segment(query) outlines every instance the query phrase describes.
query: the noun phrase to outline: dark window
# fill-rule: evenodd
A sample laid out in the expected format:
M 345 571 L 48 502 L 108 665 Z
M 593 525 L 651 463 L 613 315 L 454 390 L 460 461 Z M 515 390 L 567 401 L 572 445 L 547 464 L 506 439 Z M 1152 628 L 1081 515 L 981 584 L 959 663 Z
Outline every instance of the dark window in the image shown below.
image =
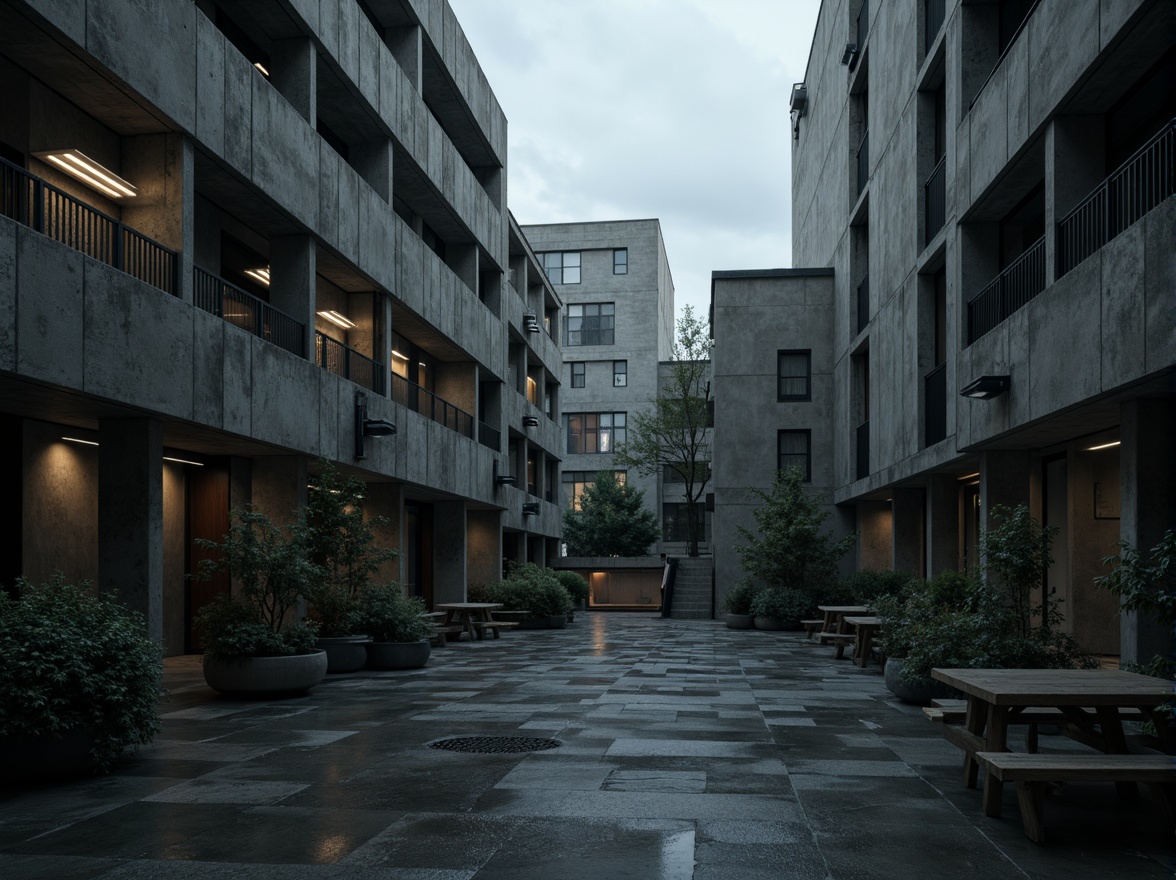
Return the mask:
M 580 269 L 581 263 L 581 257 L 580 252 L 550 252 L 541 254 L 544 269 L 550 281 L 554 284 L 579 284 L 581 279 Z
M 811 350 L 780 350 L 778 354 L 778 401 L 811 401 Z
M 570 346 L 593 345 L 610 345 L 614 343 L 615 316 L 613 303 L 590 303 L 566 306 L 566 322 L 565 345 Z
M 1008 266 L 1044 236 L 1045 227 L 1044 184 L 1038 184 L 1000 223 L 1000 264 L 1002 269 Z
M 613 274 L 618 275 L 622 275 L 627 274 L 628 268 L 627 249 L 614 249 L 613 254 Z
M 571 362 L 571 387 L 576 388 L 585 388 L 585 362 Z
M 613 361 L 613 381 L 614 387 L 627 387 L 627 361 Z
M 609 453 L 615 451 L 616 444 L 625 443 L 627 414 L 623 412 L 617 413 L 579 413 L 565 414 L 564 418 L 566 441 L 566 450 L 568 454 Z
M 685 484 L 685 478 L 678 468 L 685 466 L 684 464 L 676 466 L 664 463 L 662 477 L 664 483 L 673 484 Z M 710 479 L 711 474 L 710 469 L 710 462 L 694 462 L 694 472 L 696 475 L 695 483 Z
M 688 533 L 688 505 L 684 502 L 677 503 L 663 503 L 662 513 L 663 529 L 663 540 L 667 542 L 685 542 L 689 540 Z M 703 533 L 700 537 L 703 542 L 710 542 L 710 524 L 705 514 L 705 505 L 701 502 L 696 502 L 695 507 L 698 521 L 703 527 Z
M 811 482 L 811 432 L 808 428 L 800 430 L 778 430 L 778 469 L 783 470 L 795 467 L 800 470 L 803 482 Z

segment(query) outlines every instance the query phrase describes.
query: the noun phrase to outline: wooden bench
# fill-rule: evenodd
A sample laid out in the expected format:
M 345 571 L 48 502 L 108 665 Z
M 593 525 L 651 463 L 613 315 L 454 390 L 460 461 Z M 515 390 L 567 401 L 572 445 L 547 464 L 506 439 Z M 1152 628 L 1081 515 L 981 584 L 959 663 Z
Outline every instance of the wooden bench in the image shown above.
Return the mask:
M 998 752 L 977 752 L 975 758 L 985 769 L 1001 782 L 1015 782 L 1024 831 L 1027 837 L 1039 845 L 1044 843 L 1044 795 L 1047 782 L 1102 781 L 1121 783 L 1147 783 L 1157 788 L 1165 818 L 1171 826 L 1176 802 L 1176 758 L 1170 755 L 1100 754 L 1047 755 Z
M 499 630 L 512 628 L 518 626 L 518 622 L 493 620 L 491 621 L 473 621 L 472 624 L 475 629 L 483 633 L 487 631 L 492 632 L 494 638 L 500 638 Z
M 463 627 L 458 625 L 449 625 L 445 626 L 434 624 L 433 633 L 430 640 L 434 646 L 439 647 L 445 646 L 448 634 L 459 634 L 465 631 Z
M 823 644 L 830 642 L 836 643 L 835 658 L 842 659 L 844 655 L 844 651 L 846 647 L 852 647 L 857 637 L 852 633 L 839 633 L 828 631 L 820 632 L 816 635 L 818 643 Z
M 1062 726 L 1066 735 L 1093 748 L 1100 748 L 1099 744 L 1070 721 L 1062 709 L 1051 707 L 1030 707 L 1008 716 L 1008 725 L 1027 725 L 1026 736 L 1027 752 L 1036 753 L 1038 748 L 1039 724 L 1051 724 Z M 967 700 L 951 699 L 932 699 L 932 707 L 926 707 L 922 710 L 929 720 L 947 725 L 962 725 L 966 719 Z M 982 748 L 980 739 L 962 730 L 949 733 L 945 728 L 944 737 L 967 752 L 978 751 Z M 1118 713 L 1123 720 L 1144 720 L 1144 714 L 1137 708 L 1121 708 Z M 1085 712 L 1093 712 L 1091 708 L 1083 708 Z
M 824 625 L 824 618 L 816 619 L 801 620 L 800 622 L 806 631 L 806 635 L 811 638 L 813 634 L 822 629 Z

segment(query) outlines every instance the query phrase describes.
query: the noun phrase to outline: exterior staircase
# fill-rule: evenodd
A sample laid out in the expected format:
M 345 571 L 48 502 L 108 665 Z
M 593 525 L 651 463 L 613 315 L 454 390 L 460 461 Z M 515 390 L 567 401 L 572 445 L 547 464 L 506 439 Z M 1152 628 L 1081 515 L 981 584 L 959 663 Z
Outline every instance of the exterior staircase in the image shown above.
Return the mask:
M 674 619 L 712 619 L 711 604 L 713 558 L 709 556 L 694 557 L 678 557 L 670 617 Z

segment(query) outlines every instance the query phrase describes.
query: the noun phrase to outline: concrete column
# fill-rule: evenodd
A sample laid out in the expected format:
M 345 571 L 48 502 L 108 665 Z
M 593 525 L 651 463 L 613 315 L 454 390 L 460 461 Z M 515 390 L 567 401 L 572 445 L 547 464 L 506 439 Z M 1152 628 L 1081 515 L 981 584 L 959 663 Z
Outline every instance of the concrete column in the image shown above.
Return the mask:
M 270 265 L 271 273 L 270 302 L 274 307 L 304 325 L 304 356 L 313 357 L 315 316 L 317 255 L 315 241 L 308 235 L 277 236 L 270 241 Z
M 959 510 L 959 482 L 953 475 L 932 475 L 929 480 L 926 496 L 926 577 L 931 578 L 946 570 L 959 571 L 961 560 Z
M 858 559 L 858 570 L 886 570 L 891 567 L 892 551 L 892 516 L 889 502 L 862 501 L 857 503 Z
M 389 521 L 386 525 L 373 527 L 378 546 L 400 550 L 403 546 L 403 492 L 401 483 L 369 483 L 366 488 L 365 515 L 369 517 L 384 517 Z M 392 580 L 404 582 L 403 572 L 404 556 L 400 555 L 394 560 L 384 564 L 374 577 L 375 582 L 383 582 Z
M 287 455 L 283 456 L 266 456 L 253 459 L 252 472 L 252 503 L 256 510 L 264 514 L 277 524 L 283 525 L 291 523 L 306 506 L 307 492 L 307 459 L 302 456 Z
M 347 293 L 347 315 L 357 326 L 346 331 L 347 344 L 361 353 L 378 361 L 386 361 L 388 357 L 380 355 L 380 320 L 382 316 L 382 294 L 374 291 L 367 293 Z
M 317 121 L 317 52 L 313 41 L 308 37 L 296 37 L 288 39 L 274 41 L 271 48 L 271 59 L 270 82 L 308 123 L 313 129 Z
M 422 31 L 419 26 L 388 27 L 384 33 L 384 41 L 407 79 L 419 95 L 423 90 L 423 54 Z
M 911 572 L 920 577 L 925 577 L 923 531 L 924 493 L 922 489 L 894 489 L 892 493 L 892 557 L 894 570 Z
M 496 510 L 476 510 L 472 509 L 467 511 L 467 574 L 470 584 L 489 584 L 501 580 L 502 549 L 501 512 Z
M 99 585 L 102 592 L 116 595 L 130 608 L 143 614 L 146 620 L 149 638 L 163 643 L 163 531 L 162 424 L 157 419 L 131 418 L 127 419 L 101 419 L 99 427 Z
M 381 198 L 390 203 L 393 190 L 393 150 L 391 140 L 385 138 L 351 145 L 349 149 L 350 164 Z
M 1158 544 L 1165 531 L 1176 523 L 1176 466 L 1172 452 L 1176 445 L 1176 411 L 1172 397 L 1157 399 L 1139 399 L 1126 402 L 1121 407 L 1121 435 L 1120 458 L 1121 495 L 1120 537 L 1129 546 L 1145 552 Z M 1171 656 L 1173 649 L 1173 632 L 1171 627 L 1134 613 L 1122 613 L 1120 623 L 1120 656 L 1123 661 L 1146 662 L 1156 655 Z
M 1046 286 L 1056 281 L 1057 263 L 1057 247 L 1056 224 L 1105 178 L 1105 128 L 1103 115 L 1087 116 L 1057 116 L 1047 125 L 1045 143 L 1045 206 Z
M 127 201 L 121 211 L 123 223 L 177 252 L 175 290 L 177 296 L 188 304 L 193 301 L 192 278 L 193 255 L 195 244 L 194 217 L 194 154 L 192 141 L 180 134 L 153 134 L 122 138 L 123 175 L 139 189 L 139 196 Z
M 467 582 L 466 551 L 467 528 L 465 502 L 452 502 L 438 502 L 433 505 L 433 560 L 434 582 L 433 592 L 434 602 L 465 602 Z
M 1000 504 L 1012 508 L 1022 504 L 1031 504 L 1030 461 L 1028 452 L 1024 450 L 990 450 L 980 454 L 980 486 L 981 530 L 993 527 L 992 509 Z

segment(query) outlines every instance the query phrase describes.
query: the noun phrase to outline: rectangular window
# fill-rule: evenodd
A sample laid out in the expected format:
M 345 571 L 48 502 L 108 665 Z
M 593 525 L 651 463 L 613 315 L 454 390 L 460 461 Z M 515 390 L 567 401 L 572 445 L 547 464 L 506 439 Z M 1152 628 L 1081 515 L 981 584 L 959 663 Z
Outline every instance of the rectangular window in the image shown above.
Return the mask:
M 586 303 L 566 306 L 566 325 L 565 346 L 600 345 L 614 345 L 614 327 L 615 311 L 613 303 Z
M 778 355 L 778 401 L 811 401 L 811 350 L 779 350 Z
M 783 470 L 794 467 L 800 470 L 803 482 L 811 482 L 811 432 L 808 428 L 801 430 L 778 430 L 778 469 Z
M 663 541 L 670 542 L 685 542 L 689 540 L 688 533 L 688 505 L 684 502 L 676 503 L 663 503 L 662 515 L 663 525 Z M 697 512 L 698 522 L 703 526 L 703 532 L 700 538 L 702 542 L 710 542 L 710 524 L 705 513 L 705 505 L 701 502 L 696 502 L 695 507 Z
M 627 361 L 613 361 L 613 381 L 614 387 L 627 387 Z
M 564 493 L 564 501 L 566 506 L 574 510 L 579 510 L 581 505 L 581 499 L 586 489 L 593 486 L 598 472 L 582 471 L 562 471 L 561 477 Z M 618 484 L 624 485 L 626 481 L 626 471 L 613 471 Z
M 614 451 L 616 444 L 624 443 L 626 439 L 627 414 L 623 412 L 617 413 L 572 413 L 564 415 L 566 450 L 568 454 L 609 453 Z
M 580 284 L 580 276 L 581 257 L 580 252 L 548 252 L 542 254 L 543 267 L 550 281 L 554 284 Z
M 573 362 L 570 364 L 571 370 L 571 388 L 585 388 L 585 368 L 586 366 L 584 362 Z
M 627 253 L 627 249 L 614 249 L 613 254 L 613 275 L 622 275 L 627 274 L 628 266 Z
M 682 464 L 676 466 L 664 463 L 662 475 L 663 483 L 672 484 L 682 484 L 686 482 L 684 474 L 681 472 Z M 710 479 L 711 475 L 709 462 L 696 461 L 694 465 L 695 483 Z

